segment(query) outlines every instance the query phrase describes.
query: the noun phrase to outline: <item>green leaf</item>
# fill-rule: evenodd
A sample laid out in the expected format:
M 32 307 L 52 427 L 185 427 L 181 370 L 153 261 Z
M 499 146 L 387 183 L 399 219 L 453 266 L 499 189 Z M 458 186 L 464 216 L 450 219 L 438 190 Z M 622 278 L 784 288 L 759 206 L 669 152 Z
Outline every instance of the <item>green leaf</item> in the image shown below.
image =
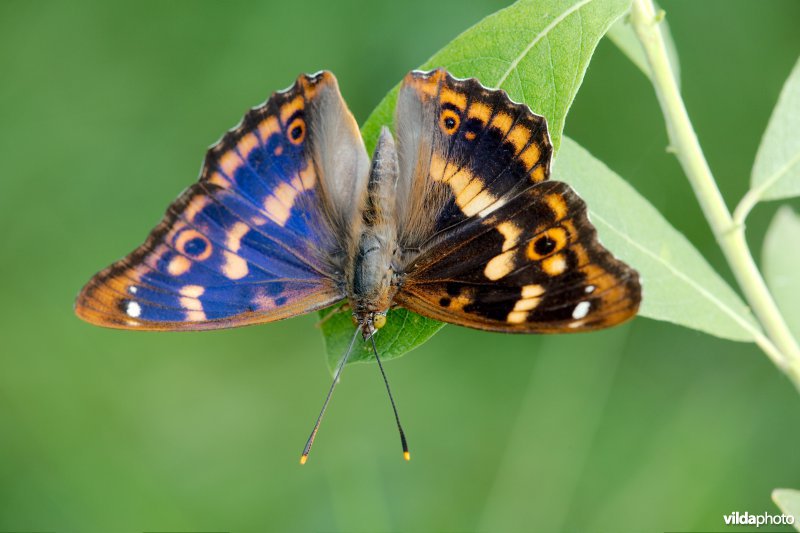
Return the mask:
M 800 248 L 797 243 L 800 236 L 800 217 L 788 206 L 783 206 L 778 211 L 772 221 L 765 237 L 762 255 L 762 260 L 765 279 L 790 329 L 795 337 L 800 337 L 800 271 L 797 266 L 800 262 Z
M 652 78 L 651 71 L 641 44 L 637 37 L 633 28 L 629 21 L 628 17 L 622 17 L 609 29 L 607 36 L 647 77 Z M 660 20 L 660 28 L 664 38 L 672 70 L 679 87 L 680 85 L 680 65 L 677 50 L 666 19 Z
M 784 85 L 761 142 L 755 161 L 751 178 L 751 194 L 758 200 L 767 200 L 794 197 L 800 195 L 800 132 L 800 60 L 798 60 Z
M 752 341 L 754 332 L 760 331 L 749 310 L 738 296 L 714 270 L 684 236 L 671 226 L 657 210 L 625 181 L 575 142 L 565 138 L 559 157 L 555 165 L 553 178 L 571 184 L 588 205 L 591 220 L 597 229 L 601 240 L 615 255 L 638 270 L 642 278 L 643 298 L 640 315 L 681 325 L 721 337 L 741 341 Z
M 475 77 L 487 86 L 505 89 L 513 100 L 525 103 L 535 112 L 546 117 L 554 150 L 559 148 L 566 115 L 573 101 L 598 42 L 613 23 L 629 9 L 631 0 L 522 0 L 487 17 L 457 37 L 422 65 L 421 69 L 444 67 L 456 77 Z M 424 342 L 441 328 L 443 324 L 403 311 L 394 311 L 388 315 L 387 325 L 376 337 L 381 356 L 387 359 L 399 356 Z M 347 312 L 327 321 L 323 327 L 329 361 L 338 361 L 342 356 L 353 333 L 353 326 Z M 373 151 L 381 126 L 393 123 L 398 84 L 381 102 L 367 119 L 361 130 L 368 150 Z M 370 356 L 362 348 L 351 361 L 367 360 Z
M 800 532 L 800 491 L 792 489 L 775 489 L 772 493 L 772 499 L 785 515 L 791 515 L 794 519 L 793 527 Z
M 387 360 L 401 356 L 426 341 L 443 327 L 443 323 L 425 318 L 401 308 L 388 311 L 386 325 L 375 335 L 376 345 L 382 360 Z M 328 365 L 333 372 L 350 344 L 354 331 L 350 310 L 342 310 L 332 315 L 320 325 L 324 336 Z M 347 362 L 349 363 L 374 361 L 371 343 L 365 342 L 359 337 Z

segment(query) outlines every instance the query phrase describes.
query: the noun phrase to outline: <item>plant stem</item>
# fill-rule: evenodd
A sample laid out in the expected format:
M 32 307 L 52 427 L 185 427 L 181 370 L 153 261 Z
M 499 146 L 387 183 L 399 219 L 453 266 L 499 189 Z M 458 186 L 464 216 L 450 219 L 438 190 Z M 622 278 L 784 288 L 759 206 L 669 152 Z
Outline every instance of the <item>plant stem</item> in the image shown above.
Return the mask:
M 701 148 L 682 99 L 670 64 L 659 23 L 664 13 L 657 13 L 651 0 L 633 0 L 631 11 L 631 22 L 643 47 L 652 71 L 652 80 L 666 123 L 669 137 L 674 151 L 692 186 L 707 220 L 746 298 L 766 333 L 765 337 L 756 337 L 755 341 L 777 366 L 790 377 L 796 387 L 800 390 L 800 348 L 790 332 L 769 291 L 757 267 L 746 242 L 743 223 L 735 223 L 718 188 Z

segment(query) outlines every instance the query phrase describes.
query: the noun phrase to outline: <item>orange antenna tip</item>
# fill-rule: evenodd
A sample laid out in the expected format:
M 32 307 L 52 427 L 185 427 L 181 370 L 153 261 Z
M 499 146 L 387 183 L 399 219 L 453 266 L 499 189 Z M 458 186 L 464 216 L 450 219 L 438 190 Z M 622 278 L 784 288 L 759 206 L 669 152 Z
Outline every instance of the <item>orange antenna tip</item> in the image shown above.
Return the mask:
M 303 465 L 306 463 L 308 457 L 306 454 L 302 454 L 300 460 L 300 464 Z
M 403 454 L 403 456 L 406 461 L 410 461 L 410 455 L 409 451 L 404 451 Z

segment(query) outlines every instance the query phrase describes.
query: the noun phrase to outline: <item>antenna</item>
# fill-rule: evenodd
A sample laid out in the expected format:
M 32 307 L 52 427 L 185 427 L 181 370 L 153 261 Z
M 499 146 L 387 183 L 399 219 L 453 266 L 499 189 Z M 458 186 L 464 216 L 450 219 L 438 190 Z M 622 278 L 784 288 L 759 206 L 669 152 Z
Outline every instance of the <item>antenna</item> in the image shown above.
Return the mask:
M 309 454 L 323 417 L 330 401 L 335 387 L 339 380 L 340 375 L 348 359 L 362 326 L 356 328 L 347 351 L 338 366 L 331 385 L 321 410 L 319 414 L 313 429 L 307 441 L 300 459 L 301 466 L 306 463 Z
M 381 372 L 394 414 L 399 432 L 403 451 L 403 456 L 406 461 L 410 461 L 410 455 L 406 439 L 399 417 L 395 403 L 390 388 L 387 377 L 385 373 L 380 359 L 378 353 L 374 337 L 374 330 L 370 337 L 375 357 Z

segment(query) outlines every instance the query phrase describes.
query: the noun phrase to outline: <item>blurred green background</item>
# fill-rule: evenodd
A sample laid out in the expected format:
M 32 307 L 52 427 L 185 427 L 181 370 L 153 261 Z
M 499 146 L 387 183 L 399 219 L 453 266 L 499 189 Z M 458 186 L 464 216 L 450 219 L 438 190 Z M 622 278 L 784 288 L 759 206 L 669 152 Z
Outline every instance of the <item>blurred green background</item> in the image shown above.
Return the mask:
M 237 122 L 245 110 L 291 82 L 298 73 L 331 68 L 359 122 L 398 79 L 467 27 L 504 5 L 501 1 L 400 2 L 139 3 L 132 5 L 0 2 L 0 219 L 4 230 L 0 285 L 0 531 L 326 531 L 721 530 L 729 512 L 778 513 L 768 497 L 773 487 L 800 487 L 800 396 L 756 348 L 641 318 L 626 326 L 599 333 L 556 337 L 508 336 L 448 327 L 425 346 L 386 366 L 412 446 L 412 462 L 402 461 L 390 408 L 375 365 L 348 367 L 306 467 L 296 462 L 330 381 L 314 316 L 237 330 L 189 334 L 119 332 L 91 327 L 72 315 L 72 299 L 91 274 L 139 244 L 173 198 L 195 179 L 206 147 Z M 731 205 L 745 192 L 756 148 L 780 89 L 800 51 L 800 2 L 663 1 L 681 58 L 685 100 L 723 192 Z M 730 279 L 684 176 L 669 153 L 662 119 L 648 81 L 606 40 L 599 47 L 565 130 L 642 192 Z M 775 206 L 767 204 L 754 213 L 748 234 L 756 251 Z

